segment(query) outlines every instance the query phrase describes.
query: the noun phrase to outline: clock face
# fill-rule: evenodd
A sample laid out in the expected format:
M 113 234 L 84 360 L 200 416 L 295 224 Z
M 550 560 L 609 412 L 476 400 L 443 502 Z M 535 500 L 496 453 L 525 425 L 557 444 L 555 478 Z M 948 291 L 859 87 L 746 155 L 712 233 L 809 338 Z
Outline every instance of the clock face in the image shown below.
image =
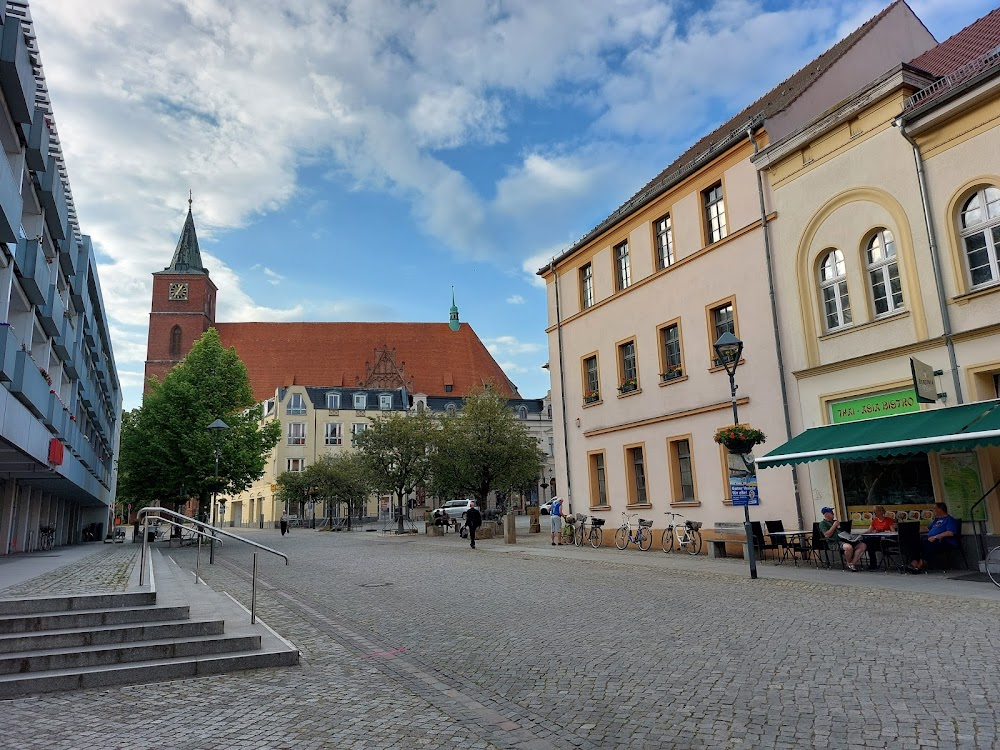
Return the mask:
M 170 283 L 168 293 L 169 300 L 188 300 L 188 283 L 184 282 L 185 283 Z

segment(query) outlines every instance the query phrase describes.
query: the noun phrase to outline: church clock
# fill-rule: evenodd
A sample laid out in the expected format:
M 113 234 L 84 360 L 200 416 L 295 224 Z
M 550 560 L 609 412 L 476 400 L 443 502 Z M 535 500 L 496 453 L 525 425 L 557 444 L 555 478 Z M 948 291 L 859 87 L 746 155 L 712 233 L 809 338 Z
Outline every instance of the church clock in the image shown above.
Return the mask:
M 187 282 L 176 282 L 169 284 L 168 293 L 168 298 L 171 300 L 182 301 L 188 299 L 189 290 L 189 286 Z

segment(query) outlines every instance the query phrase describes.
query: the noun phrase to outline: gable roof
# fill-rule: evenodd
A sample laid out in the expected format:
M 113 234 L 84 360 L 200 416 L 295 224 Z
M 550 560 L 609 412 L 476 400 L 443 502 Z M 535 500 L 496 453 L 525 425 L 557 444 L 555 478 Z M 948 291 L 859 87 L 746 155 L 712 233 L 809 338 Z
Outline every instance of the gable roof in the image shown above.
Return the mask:
M 784 111 L 798 99 L 824 74 L 896 7 L 905 4 L 904 0 L 896 0 L 833 46 L 691 146 L 612 214 L 555 259 L 560 260 L 581 248 L 605 230 L 637 210 L 699 166 L 733 144 L 736 140 L 745 138 L 747 129 L 757 127 L 766 119 Z M 548 269 L 542 268 L 539 273 L 543 273 Z
M 259 401 L 272 398 L 277 388 L 292 385 L 324 385 L 351 388 L 367 381 L 382 351 L 392 350 L 397 364 L 406 378 L 405 387 L 409 393 L 421 392 L 431 396 L 462 396 L 491 382 L 504 396 L 519 397 L 516 386 L 510 381 L 468 323 L 462 323 L 457 331 L 452 331 L 447 323 L 353 322 L 215 323 L 223 346 L 234 348 L 246 366 L 255 397 Z M 453 388 L 449 393 L 444 386 L 450 380 Z
M 953 72 L 958 68 L 980 58 L 997 49 L 1000 44 L 1000 7 L 974 22 L 935 47 L 912 60 L 910 64 L 937 76 L 944 76 Z

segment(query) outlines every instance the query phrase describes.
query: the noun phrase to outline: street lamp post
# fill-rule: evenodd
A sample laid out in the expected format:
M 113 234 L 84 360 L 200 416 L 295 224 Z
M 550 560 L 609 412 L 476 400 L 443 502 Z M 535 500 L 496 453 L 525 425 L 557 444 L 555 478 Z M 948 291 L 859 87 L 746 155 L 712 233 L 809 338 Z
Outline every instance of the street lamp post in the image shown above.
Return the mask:
M 222 433 L 230 428 L 222 419 L 216 419 L 207 428 L 210 433 L 214 449 L 215 467 L 215 481 L 213 485 L 212 502 L 212 523 L 213 529 L 212 536 L 210 540 L 210 564 L 214 564 L 214 543 L 215 533 L 214 528 L 217 524 L 217 494 L 219 474 L 220 446 L 219 442 Z
M 734 425 L 739 423 L 737 400 L 737 386 L 735 382 L 735 374 L 745 344 L 731 332 L 725 331 L 713 345 L 718 360 L 724 368 L 729 378 Z M 744 504 L 746 545 L 751 579 L 757 579 L 757 572 L 754 548 L 754 542 L 748 504 Z M 741 459 L 749 470 L 745 457 L 741 455 Z

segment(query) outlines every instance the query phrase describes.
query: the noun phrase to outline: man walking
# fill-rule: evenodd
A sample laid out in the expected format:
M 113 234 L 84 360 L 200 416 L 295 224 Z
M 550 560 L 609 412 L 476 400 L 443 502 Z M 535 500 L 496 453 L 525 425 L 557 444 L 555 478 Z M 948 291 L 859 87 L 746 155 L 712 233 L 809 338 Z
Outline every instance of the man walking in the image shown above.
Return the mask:
M 476 506 L 474 501 L 470 501 L 470 505 L 466 513 L 466 526 L 469 532 L 470 542 L 471 549 L 475 549 L 476 545 L 476 532 L 482 523 L 482 515 Z

